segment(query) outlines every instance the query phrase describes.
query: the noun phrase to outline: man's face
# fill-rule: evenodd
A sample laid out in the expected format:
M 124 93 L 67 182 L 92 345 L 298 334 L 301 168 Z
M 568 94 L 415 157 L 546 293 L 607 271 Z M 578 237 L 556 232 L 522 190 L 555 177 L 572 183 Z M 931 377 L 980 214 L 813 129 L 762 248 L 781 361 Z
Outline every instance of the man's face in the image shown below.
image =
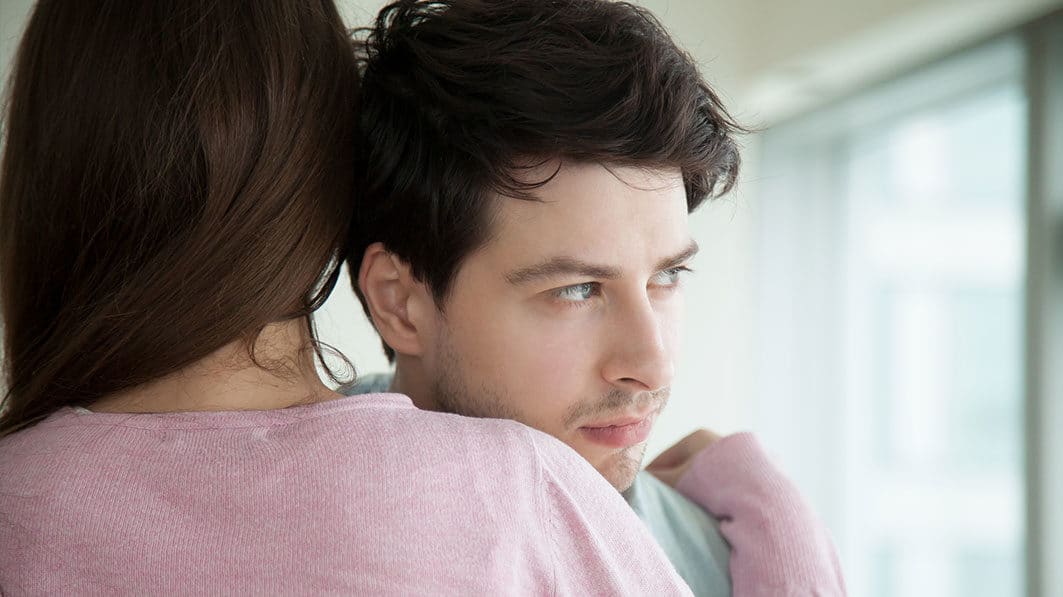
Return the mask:
M 629 487 L 641 465 L 647 435 L 668 397 L 679 341 L 679 325 L 683 304 L 679 278 L 696 250 L 688 229 L 686 201 L 680 172 L 565 164 L 555 178 L 536 193 L 541 202 L 499 198 L 488 243 L 463 260 L 422 361 L 432 400 L 442 410 L 473 416 L 515 419 L 557 437 L 577 451 L 620 491 Z M 533 173 L 549 175 L 552 168 Z

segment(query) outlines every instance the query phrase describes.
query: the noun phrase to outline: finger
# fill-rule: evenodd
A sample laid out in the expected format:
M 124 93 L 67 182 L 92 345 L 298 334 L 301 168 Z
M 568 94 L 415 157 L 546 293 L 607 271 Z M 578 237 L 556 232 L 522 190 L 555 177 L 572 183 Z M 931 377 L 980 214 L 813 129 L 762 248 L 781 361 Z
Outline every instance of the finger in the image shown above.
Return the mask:
M 681 464 L 686 460 L 689 455 L 687 447 L 681 442 L 667 449 L 656 457 L 646 468 L 648 470 L 672 468 Z
M 655 470 L 648 471 L 667 486 L 675 487 L 683 471 L 683 467 L 676 467 L 674 468 Z
M 654 468 L 679 466 L 702 449 L 718 440 L 719 436 L 709 430 L 702 428 L 690 433 L 675 444 L 661 453 L 648 465 L 647 469 Z

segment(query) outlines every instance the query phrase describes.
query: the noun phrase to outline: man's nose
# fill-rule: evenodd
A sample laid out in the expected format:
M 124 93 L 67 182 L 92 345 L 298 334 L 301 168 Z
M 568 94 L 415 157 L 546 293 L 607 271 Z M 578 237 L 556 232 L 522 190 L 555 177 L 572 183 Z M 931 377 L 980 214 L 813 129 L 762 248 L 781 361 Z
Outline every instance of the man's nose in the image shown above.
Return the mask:
M 643 297 L 618 313 L 611 325 L 610 348 L 602 369 L 602 374 L 607 382 L 630 391 L 656 391 L 670 386 L 674 376 L 674 364 L 670 344 L 666 340 L 660 314 L 655 311 L 648 297 Z

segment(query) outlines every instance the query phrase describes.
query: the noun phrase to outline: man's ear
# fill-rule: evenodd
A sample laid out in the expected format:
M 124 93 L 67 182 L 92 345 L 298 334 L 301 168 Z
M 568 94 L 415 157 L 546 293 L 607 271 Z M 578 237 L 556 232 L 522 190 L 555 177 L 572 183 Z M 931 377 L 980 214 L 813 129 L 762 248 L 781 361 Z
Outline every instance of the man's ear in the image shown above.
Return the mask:
M 364 253 L 359 272 L 358 284 L 368 306 L 372 322 L 385 343 L 399 354 L 420 356 L 430 335 L 434 332 L 433 319 L 435 304 L 426 285 L 414 278 L 407 263 L 396 255 L 388 251 L 381 242 L 370 244 Z

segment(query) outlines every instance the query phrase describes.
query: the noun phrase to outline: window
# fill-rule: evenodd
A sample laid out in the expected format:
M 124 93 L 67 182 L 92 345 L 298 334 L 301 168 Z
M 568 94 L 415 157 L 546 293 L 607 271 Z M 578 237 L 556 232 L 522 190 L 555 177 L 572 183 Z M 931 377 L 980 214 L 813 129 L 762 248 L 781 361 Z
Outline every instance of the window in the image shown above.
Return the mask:
M 757 419 L 767 441 L 834 530 L 852 594 L 883 596 L 933 595 L 943 597 L 1024 595 L 1025 492 L 1023 414 L 1028 114 L 1023 41 L 1010 38 L 979 48 L 764 133 L 760 189 L 761 343 Z

